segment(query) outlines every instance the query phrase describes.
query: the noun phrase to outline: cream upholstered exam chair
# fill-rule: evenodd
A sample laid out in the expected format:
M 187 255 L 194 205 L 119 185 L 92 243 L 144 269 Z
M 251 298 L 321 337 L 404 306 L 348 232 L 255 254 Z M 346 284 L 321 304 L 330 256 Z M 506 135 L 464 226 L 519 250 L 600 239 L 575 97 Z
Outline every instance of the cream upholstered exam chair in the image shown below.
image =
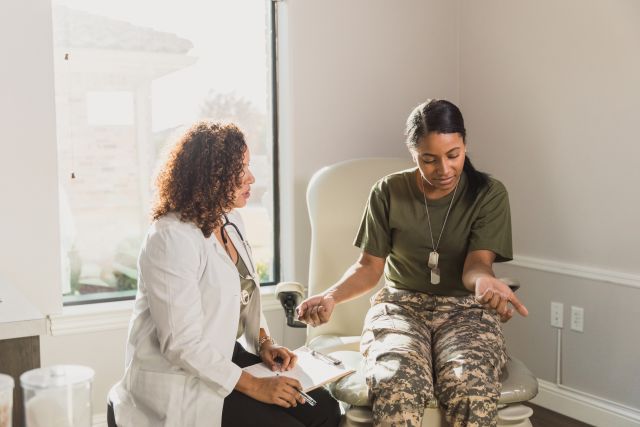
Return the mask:
M 337 281 L 358 256 L 360 251 L 353 243 L 370 189 L 378 179 L 390 173 L 412 167 L 409 160 L 394 158 L 364 158 L 342 162 L 322 169 L 313 175 L 307 190 L 307 200 L 312 231 L 308 291 L 309 295 L 320 293 Z M 382 286 L 382 280 L 372 293 L 343 304 L 336 306 L 329 322 L 318 327 L 307 329 L 307 342 L 310 347 L 326 353 L 333 353 L 344 361 L 346 365 L 356 369 L 356 373 L 332 385 L 332 391 L 335 397 L 342 402 L 346 411 L 342 426 L 363 426 L 372 424 L 372 417 L 362 367 L 362 357 L 359 352 L 359 342 L 365 315 L 369 307 L 369 296 Z M 531 409 L 517 403 L 532 399 L 537 393 L 537 381 L 521 361 L 511 358 L 501 375 L 502 389 L 499 403 L 498 426 L 530 427 Z M 426 407 L 423 426 L 435 427 L 447 425 L 437 404 L 434 400 Z

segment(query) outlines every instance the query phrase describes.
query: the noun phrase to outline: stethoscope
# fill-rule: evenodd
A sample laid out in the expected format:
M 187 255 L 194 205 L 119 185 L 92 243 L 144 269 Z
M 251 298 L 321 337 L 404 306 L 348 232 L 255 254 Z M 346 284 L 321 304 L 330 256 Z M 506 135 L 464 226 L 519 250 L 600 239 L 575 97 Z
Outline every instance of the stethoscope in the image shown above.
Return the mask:
M 226 249 L 228 241 L 225 235 L 225 227 L 230 226 L 235 230 L 235 232 L 239 237 L 250 265 L 250 273 L 246 276 L 242 276 L 239 272 L 240 278 L 247 280 L 253 280 L 257 287 L 258 285 L 255 273 L 255 269 L 252 257 L 252 250 L 250 245 L 244 238 L 237 225 L 231 222 L 226 214 L 223 214 L 225 221 L 221 228 L 221 236 Z M 241 290 L 241 301 L 242 305 L 247 305 L 251 296 L 247 290 Z

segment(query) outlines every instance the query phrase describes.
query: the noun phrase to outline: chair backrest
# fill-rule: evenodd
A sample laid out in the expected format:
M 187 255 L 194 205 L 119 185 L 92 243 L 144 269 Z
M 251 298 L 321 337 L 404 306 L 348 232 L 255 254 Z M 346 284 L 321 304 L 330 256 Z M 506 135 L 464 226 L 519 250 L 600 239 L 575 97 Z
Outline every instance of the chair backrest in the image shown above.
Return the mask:
M 307 191 L 307 202 L 312 230 L 309 275 L 309 295 L 314 295 L 325 290 L 335 283 L 357 259 L 361 251 L 353 244 L 370 190 L 377 180 L 388 174 L 412 167 L 413 163 L 409 159 L 395 158 L 361 158 L 338 163 L 321 169 L 312 176 Z M 330 321 L 325 325 L 307 330 L 307 341 L 319 335 L 360 336 L 365 315 L 369 307 L 369 295 L 361 297 L 336 307 Z M 376 288 L 381 287 L 382 279 Z

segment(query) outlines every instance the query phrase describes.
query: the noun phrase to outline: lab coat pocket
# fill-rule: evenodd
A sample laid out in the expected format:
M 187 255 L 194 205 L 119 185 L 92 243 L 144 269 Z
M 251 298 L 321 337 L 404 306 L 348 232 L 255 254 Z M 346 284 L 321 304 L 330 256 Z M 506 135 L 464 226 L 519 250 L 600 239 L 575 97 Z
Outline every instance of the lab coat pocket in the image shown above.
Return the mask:
M 148 413 L 159 421 L 163 421 L 165 426 L 178 426 L 181 424 L 182 410 L 186 376 L 180 373 L 161 372 L 138 369 L 132 374 L 132 390 L 137 405 L 145 408 Z

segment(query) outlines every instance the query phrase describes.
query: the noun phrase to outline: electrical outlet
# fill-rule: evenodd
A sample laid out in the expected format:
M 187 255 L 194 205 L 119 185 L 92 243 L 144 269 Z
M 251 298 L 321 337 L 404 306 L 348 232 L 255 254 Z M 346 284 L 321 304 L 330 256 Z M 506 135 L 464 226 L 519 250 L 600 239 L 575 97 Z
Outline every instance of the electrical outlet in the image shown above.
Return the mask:
M 551 301 L 551 326 L 558 328 L 563 328 L 563 303 Z
M 581 307 L 571 306 L 571 330 L 579 332 L 584 332 L 584 309 Z

